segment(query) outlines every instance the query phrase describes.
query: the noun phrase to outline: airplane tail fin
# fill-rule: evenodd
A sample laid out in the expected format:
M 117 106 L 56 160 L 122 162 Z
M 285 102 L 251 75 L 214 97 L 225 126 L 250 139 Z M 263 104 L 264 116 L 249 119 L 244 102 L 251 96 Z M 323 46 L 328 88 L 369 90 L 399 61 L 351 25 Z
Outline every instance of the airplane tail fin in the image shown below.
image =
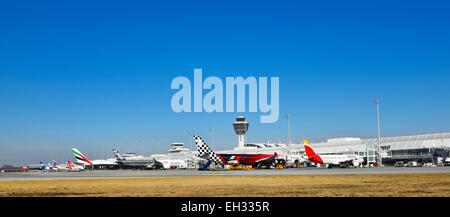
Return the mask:
M 196 144 L 198 153 L 198 157 L 208 160 L 210 160 L 213 162 L 217 163 L 222 164 L 226 163 L 224 159 L 215 153 L 208 147 L 204 141 L 200 136 L 195 136 L 194 134 L 194 139 Z
M 304 144 L 305 151 L 308 158 L 309 158 L 313 157 L 317 155 L 312 148 L 307 140 L 303 140 Z
M 112 150 L 114 154 L 117 159 L 117 160 L 121 161 L 125 159 L 123 157 L 117 149 L 112 149 Z
M 93 165 L 80 151 L 75 148 L 72 148 L 72 151 L 74 155 L 77 160 L 78 163 L 87 164 Z
M 76 167 L 69 161 L 67 161 L 67 163 L 68 167 L 73 168 L 71 167 Z

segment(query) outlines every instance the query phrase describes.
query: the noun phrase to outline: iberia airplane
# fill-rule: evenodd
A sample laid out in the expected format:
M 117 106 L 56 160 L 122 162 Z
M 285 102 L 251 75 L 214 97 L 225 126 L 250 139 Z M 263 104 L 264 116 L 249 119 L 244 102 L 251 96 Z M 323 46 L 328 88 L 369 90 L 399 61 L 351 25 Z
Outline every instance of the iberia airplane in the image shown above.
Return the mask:
M 316 154 L 314 150 L 312 148 L 307 140 L 303 140 L 306 154 L 309 161 L 321 164 L 328 164 L 328 168 L 332 168 L 334 166 L 338 166 L 347 168 L 351 166 L 355 166 L 359 165 L 360 159 L 357 155 L 320 155 Z

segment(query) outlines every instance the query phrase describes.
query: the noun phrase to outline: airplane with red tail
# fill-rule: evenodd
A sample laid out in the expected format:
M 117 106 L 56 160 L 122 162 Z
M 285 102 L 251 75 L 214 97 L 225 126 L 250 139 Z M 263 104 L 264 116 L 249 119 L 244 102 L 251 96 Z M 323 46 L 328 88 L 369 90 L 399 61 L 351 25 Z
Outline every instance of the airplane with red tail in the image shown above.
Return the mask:
M 322 155 L 316 154 L 316 153 L 312 148 L 307 140 L 303 140 L 306 154 L 309 161 L 321 164 L 327 164 L 329 169 L 330 168 L 334 167 L 332 166 L 337 166 L 347 168 L 351 166 L 358 166 L 361 160 L 357 155 Z
M 64 168 L 66 168 L 66 170 L 73 171 L 84 171 L 85 169 L 84 167 L 79 165 L 75 165 L 69 161 L 68 160 L 66 164 L 68 165 Z
M 250 165 L 254 168 L 260 168 L 264 166 L 267 168 L 275 167 L 278 163 L 279 164 L 285 165 L 285 159 L 279 159 L 279 155 L 275 152 L 274 154 L 222 154 L 216 153 L 209 148 L 204 141 L 200 136 L 193 136 L 197 147 L 198 153 L 198 157 L 199 157 L 223 166 L 229 164 L 238 163 L 244 165 Z

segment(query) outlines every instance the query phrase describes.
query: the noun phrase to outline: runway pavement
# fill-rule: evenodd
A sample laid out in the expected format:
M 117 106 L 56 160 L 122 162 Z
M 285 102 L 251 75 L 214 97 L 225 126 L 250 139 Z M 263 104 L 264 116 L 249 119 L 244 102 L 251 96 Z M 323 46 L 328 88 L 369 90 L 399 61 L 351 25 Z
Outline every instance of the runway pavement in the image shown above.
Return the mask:
M 0 173 L 0 181 L 25 180 L 46 180 L 69 179 L 91 179 L 114 178 L 132 178 L 167 177 L 182 177 L 235 176 L 267 176 L 290 175 L 347 175 L 370 174 L 408 174 L 431 173 L 450 173 L 450 167 L 419 167 L 415 168 L 403 167 L 378 167 L 376 168 L 346 168 L 348 169 L 338 168 L 331 169 L 323 168 L 295 168 L 278 170 L 280 169 L 267 169 L 244 171 L 209 171 L 187 170 L 100 170 L 80 172 L 44 172 L 40 171 L 32 172 L 10 172 Z

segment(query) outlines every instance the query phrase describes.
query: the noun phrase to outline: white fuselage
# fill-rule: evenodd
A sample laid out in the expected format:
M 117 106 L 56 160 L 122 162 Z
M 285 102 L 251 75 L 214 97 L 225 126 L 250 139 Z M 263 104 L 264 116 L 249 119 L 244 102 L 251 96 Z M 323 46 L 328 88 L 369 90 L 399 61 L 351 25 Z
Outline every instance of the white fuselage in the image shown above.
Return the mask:
M 356 161 L 360 158 L 356 155 L 319 155 L 322 160 L 322 164 L 340 165 L 346 162 L 355 161 Z

